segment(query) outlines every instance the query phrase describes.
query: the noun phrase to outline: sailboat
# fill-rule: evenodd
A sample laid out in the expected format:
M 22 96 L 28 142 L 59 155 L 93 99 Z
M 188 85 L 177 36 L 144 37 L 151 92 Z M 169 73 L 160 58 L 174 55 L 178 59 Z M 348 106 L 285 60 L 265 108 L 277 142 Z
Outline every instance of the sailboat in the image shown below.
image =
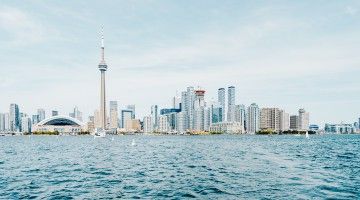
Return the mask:
M 307 130 L 305 136 L 308 140 L 309 139 L 309 135 Z

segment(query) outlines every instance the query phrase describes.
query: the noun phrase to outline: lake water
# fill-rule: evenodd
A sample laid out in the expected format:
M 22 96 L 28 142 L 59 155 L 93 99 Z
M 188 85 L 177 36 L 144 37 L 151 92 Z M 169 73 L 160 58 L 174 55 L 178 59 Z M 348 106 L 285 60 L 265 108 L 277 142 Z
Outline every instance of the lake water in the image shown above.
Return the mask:
M 360 135 L 335 135 L 313 136 L 308 140 L 303 137 L 287 136 L 220 135 L 216 136 L 114 136 L 114 140 L 108 139 L 95 139 L 89 136 L 22 136 L 0 137 L 0 199 L 34 198 L 43 199 L 104 199 L 115 198 L 134 199 L 138 198 L 163 199 L 183 199 L 192 197 L 202 199 L 308 199 L 315 198 L 360 199 Z M 134 139 L 136 145 L 131 145 Z

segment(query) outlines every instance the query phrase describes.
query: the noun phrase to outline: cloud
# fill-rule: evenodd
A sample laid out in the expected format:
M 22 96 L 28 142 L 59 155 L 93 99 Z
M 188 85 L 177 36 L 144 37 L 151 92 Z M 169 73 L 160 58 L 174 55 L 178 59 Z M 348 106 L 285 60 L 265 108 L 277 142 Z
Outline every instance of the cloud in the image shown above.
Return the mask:
M 46 31 L 44 26 L 27 13 L 21 10 L 14 8 L 5 6 L 0 8 L 0 29 L 4 30 L 13 37 L 10 42 L 16 44 L 24 44 L 22 45 L 37 43 L 43 41 L 46 37 Z

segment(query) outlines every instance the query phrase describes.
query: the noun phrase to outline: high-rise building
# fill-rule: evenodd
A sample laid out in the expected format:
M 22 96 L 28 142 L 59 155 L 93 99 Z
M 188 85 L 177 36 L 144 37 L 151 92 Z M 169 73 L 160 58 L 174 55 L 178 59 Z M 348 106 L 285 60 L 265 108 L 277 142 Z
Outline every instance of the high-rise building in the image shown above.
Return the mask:
M 184 110 L 186 114 L 186 125 L 187 129 L 192 130 L 194 129 L 194 108 L 195 94 L 194 87 L 190 86 L 188 87 L 187 88 L 186 95 L 186 99 L 184 107 Z
M 153 126 L 151 116 L 145 116 L 143 120 L 143 129 L 144 133 L 152 133 L 153 131 Z
M 107 121 L 106 108 L 106 103 L 105 84 L 105 72 L 106 72 L 108 67 L 105 61 L 104 54 L 104 37 L 102 33 L 101 46 L 101 60 L 98 66 L 99 69 L 101 73 L 101 78 L 100 105 L 100 128 L 104 130 L 107 128 L 106 125 Z
M 299 128 L 299 116 L 295 115 L 291 115 L 290 118 L 290 129 L 293 130 L 298 130 Z
M 110 127 L 111 129 L 115 129 L 118 128 L 118 123 L 119 125 L 118 118 L 118 105 L 117 101 L 110 101 Z
M 40 108 L 37 110 L 37 113 L 39 122 L 45 119 L 46 118 L 45 111 L 44 109 Z
M 212 112 L 211 124 L 212 123 L 224 122 L 223 121 L 223 109 L 222 111 L 223 107 L 222 106 L 218 104 L 215 104 L 211 106 Z
M 19 131 L 21 130 L 20 126 L 21 128 L 20 119 L 20 115 L 19 108 L 17 104 L 11 104 L 10 107 L 10 131 Z
M 231 122 L 235 121 L 235 88 L 234 86 L 230 86 L 229 88 L 228 86 L 228 106 L 227 117 L 227 121 Z
M 58 112 L 59 111 L 53 110 L 52 112 L 52 116 L 58 116 L 59 115 Z
M 211 107 L 205 107 L 204 110 L 204 129 L 205 131 L 209 131 L 210 129 L 211 124 L 212 120 L 212 114 L 211 110 L 212 111 Z
M 39 121 L 39 115 L 32 115 L 32 124 L 37 124 Z
M 285 110 L 280 110 L 280 131 L 286 131 L 290 129 L 290 121 L 289 114 L 284 111 Z
M 176 113 L 176 128 L 177 132 L 182 133 L 184 133 L 186 130 L 186 119 L 185 112 L 181 111 L 183 112 L 180 112 Z
M 241 104 L 240 105 L 236 105 L 235 108 L 235 122 L 240 122 L 240 123 L 245 129 L 246 115 L 245 105 Z
M 72 113 L 69 113 L 69 116 L 76 119 L 80 121 L 82 121 L 82 112 L 80 112 L 77 106 L 75 106 Z
M 126 123 L 127 120 L 131 120 L 133 115 L 131 110 L 121 110 L 121 128 L 127 128 L 125 127 Z
M 181 100 L 177 95 L 173 97 L 172 102 L 172 108 L 177 109 L 181 109 Z
M 32 120 L 28 117 L 27 116 L 23 116 L 21 119 L 21 125 L 22 123 L 21 128 L 23 130 L 20 130 L 24 133 L 31 133 Z
M 194 116 L 193 121 L 194 119 L 193 129 L 197 131 L 203 131 L 204 129 L 204 120 L 205 120 L 204 116 L 204 112 L 205 102 L 204 100 L 205 90 L 197 89 L 199 90 L 195 90 L 195 94 L 194 109 Z
M 127 110 L 131 110 L 132 112 L 132 119 L 135 119 L 135 105 L 127 105 L 126 108 Z
M 304 110 L 306 109 L 299 109 L 299 119 L 298 117 L 299 123 L 298 121 L 299 130 L 308 130 L 309 128 L 309 113 Z
M 253 134 L 257 133 L 260 129 L 260 114 L 258 105 L 255 103 L 253 103 L 248 107 L 247 112 L 246 129 L 247 133 Z
M 261 108 L 260 113 L 260 129 L 270 129 L 277 132 L 278 131 L 280 131 L 280 126 L 281 121 L 280 110 L 279 108 Z
M 170 131 L 168 119 L 166 115 L 160 115 L 159 118 L 159 129 L 158 127 L 159 132 L 161 132 L 165 133 L 169 131 Z
M 151 117 L 153 126 L 153 130 L 157 130 L 158 124 L 158 112 L 159 114 L 158 110 L 158 106 L 156 105 L 152 105 L 151 108 Z
M 0 132 L 5 132 L 5 113 L 0 113 Z
M 225 118 L 226 115 L 224 114 L 226 113 L 225 110 L 226 110 L 225 103 L 225 88 L 219 88 L 218 91 L 218 101 L 222 109 L 222 121 L 223 121 L 227 120 Z

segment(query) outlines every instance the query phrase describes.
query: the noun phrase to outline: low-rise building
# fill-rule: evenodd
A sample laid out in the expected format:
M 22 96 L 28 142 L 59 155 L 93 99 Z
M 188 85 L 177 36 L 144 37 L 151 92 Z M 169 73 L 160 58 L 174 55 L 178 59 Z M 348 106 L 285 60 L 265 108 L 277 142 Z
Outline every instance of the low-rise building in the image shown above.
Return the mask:
M 244 129 L 243 124 L 242 126 L 241 122 L 217 122 L 219 123 L 215 123 L 211 124 L 210 128 L 210 132 L 226 133 L 233 134 L 241 134 L 245 132 Z

